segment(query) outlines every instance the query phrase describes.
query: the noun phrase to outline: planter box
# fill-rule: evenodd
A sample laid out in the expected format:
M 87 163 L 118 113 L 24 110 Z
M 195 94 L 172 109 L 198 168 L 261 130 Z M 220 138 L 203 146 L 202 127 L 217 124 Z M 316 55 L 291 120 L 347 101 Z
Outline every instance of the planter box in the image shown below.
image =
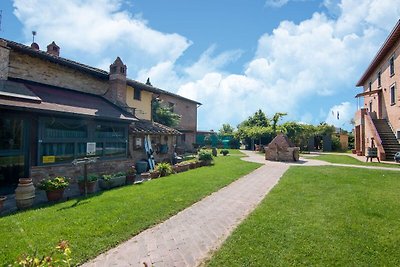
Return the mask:
M 174 165 L 173 168 L 176 173 L 187 171 L 189 170 L 189 164 L 184 164 L 186 165 Z
M 160 172 L 158 171 L 152 171 L 154 172 L 150 172 L 150 178 L 155 179 L 160 177 Z
M 141 179 L 143 180 L 147 180 L 151 179 L 151 173 L 147 172 L 143 172 L 145 173 L 141 173 Z
M 110 189 L 116 187 L 117 187 L 125 185 L 126 181 L 126 176 L 117 176 L 119 177 L 114 177 L 107 181 L 103 179 L 101 179 L 99 180 L 99 184 L 100 188 L 105 189 Z
M 87 184 L 87 193 L 94 193 L 96 185 L 96 182 L 98 181 L 88 181 Z M 85 184 L 82 180 L 82 182 L 78 182 L 78 183 L 80 194 L 84 194 L 85 192 Z
M 132 174 L 130 175 L 126 175 L 126 184 L 129 185 L 133 184 L 135 182 L 136 174 Z

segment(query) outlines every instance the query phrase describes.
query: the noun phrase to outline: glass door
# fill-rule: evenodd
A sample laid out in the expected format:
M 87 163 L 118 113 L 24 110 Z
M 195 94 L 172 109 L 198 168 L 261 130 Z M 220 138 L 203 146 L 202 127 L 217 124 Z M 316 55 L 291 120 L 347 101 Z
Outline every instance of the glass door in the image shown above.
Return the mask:
M 18 179 L 25 176 L 27 173 L 26 163 L 27 159 L 27 155 L 26 151 L 27 147 L 26 142 L 26 123 L 24 119 L 20 117 L 2 113 L 0 117 L 0 195 L 13 193 L 18 183 Z

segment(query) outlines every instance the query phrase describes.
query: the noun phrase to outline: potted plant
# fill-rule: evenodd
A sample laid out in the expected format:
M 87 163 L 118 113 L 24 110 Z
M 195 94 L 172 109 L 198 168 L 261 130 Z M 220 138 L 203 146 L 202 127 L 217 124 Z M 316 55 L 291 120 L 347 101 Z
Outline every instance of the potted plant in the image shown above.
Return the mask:
M 99 180 L 99 184 L 100 188 L 105 189 L 109 189 L 120 186 L 125 185 L 126 181 L 126 174 L 122 172 L 117 172 L 119 173 L 111 174 L 106 174 L 102 175 L 101 179 Z
M 168 162 L 164 162 L 162 163 L 158 163 L 156 166 L 156 171 L 158 171 L 159 172 L 161 177 L 170 175 L 173 171 L 171 164 L 167 163 Z
M 95 190 L 96 183 L 98 179 L 98 175 L 96 174 L 89 174 L 87 177 L 87 182 L 86 187 L 87 193 L 93 193 Z M 78 183 L 80 194 L 84 194 L 85 192 L 85 183 L 83 175 L 78 178 Z
M 200 161 L 202 166 L 207 166 L 212 164 L 213 157 L 211 153 L 204 151 L 200 151 L 202 152 L 199 152 L 198 157 L 199 161 Z
M 63 198 L 64 190 L 69 186 L 69 182 L 68 179 L 62 176 L 57 176 L 57 177 L 50 179 L 41 180 L 38 185 L 38 188 L 42 190 L 46 191 L 46 193 L 48 201 L 57 201 Z
M 0 196 L 0 209 L 2 209 L 4 205 L 5 200 L 6 202 L 7 197 L 5 196 Z
M 130 166 L 126 173 L 126 184 L 133 184 L 135 180 L 137 171 L 136 170 L 135 166 Z

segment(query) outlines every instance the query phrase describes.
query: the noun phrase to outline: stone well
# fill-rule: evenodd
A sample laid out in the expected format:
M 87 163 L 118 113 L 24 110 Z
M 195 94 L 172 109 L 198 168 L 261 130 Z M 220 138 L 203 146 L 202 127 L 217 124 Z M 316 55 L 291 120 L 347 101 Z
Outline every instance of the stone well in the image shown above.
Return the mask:
M 291 162 L 299 160 L 299 156 L 300 148 L 294 146 L 287 136 L 281 133 L 280 133 L 271 141 L 265 149 L 265 158 L 266 160 Z

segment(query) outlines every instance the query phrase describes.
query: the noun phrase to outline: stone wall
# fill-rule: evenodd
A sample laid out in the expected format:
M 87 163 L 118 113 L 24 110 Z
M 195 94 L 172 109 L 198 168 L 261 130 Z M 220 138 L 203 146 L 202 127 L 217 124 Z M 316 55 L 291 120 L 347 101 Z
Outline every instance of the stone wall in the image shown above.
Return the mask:
M 63 165 L 39 166 L 32 166 L 30 172 L 30 178 L 32 178 L 34 184 L 37 184 L 40 180 L 57 176 L 64 176 L 71 179 L 74 183 L 78 177 L 83 175 L 83 165 L 75 166 L 71 164 L 61 164 Z M 88 165 L 88 173 L 105 174 L 115 173 L 121 171 L 125 172 L 129 167 L 135 164 L 135 161 L 132 159 L 116 159 L 114 160 L 101 160 L 95 163 Z
M 109 86 L 108 79 L 102 79 L 91 75 L 87 73 L 57 64 L 48 62 L 48 61 L 15 51 L 11 51 L 9 59 L 10 60 L 8 77 L 17 78 L 36 82 L 71 89 L 84 92 L 103 95 L 108 90 Z

